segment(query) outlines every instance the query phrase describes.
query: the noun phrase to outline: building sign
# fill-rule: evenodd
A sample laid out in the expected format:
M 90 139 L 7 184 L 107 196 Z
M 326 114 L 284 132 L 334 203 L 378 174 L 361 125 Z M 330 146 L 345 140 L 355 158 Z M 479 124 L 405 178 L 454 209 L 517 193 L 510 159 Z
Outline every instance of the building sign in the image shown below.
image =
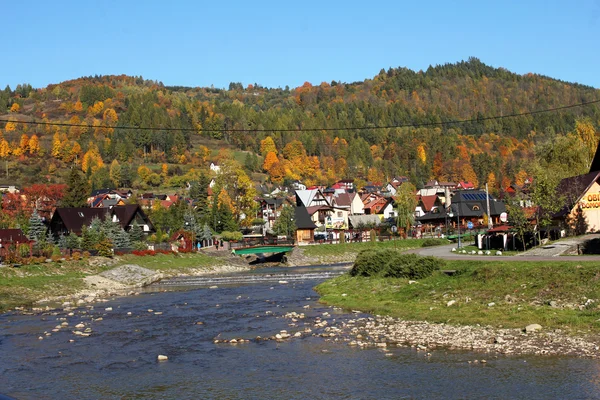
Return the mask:
M 328 216 L 326 219 L 325 223 L 325 227 L 328 229 L 348 229 L 346 222 L 344 218 L 339 218 Z
M 584 196 L 579 203 L 579 206 L 583 209 L 596 208 L 600 208 L 600 193 L 596 193 L 592 194 L 591 193 Z

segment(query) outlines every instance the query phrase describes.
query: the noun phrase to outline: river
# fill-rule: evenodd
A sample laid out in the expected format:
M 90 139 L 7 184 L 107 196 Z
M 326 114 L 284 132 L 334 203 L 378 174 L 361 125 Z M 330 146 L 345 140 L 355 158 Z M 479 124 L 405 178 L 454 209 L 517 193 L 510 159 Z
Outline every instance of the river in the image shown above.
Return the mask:
M 468 352 L 435 350 L 429 358 L 412 348 L 397 347 L 361 349 L 313 335 L 320 332 L 314 325 L 316 317 L 327 320 L 330 326 L 340 321 L 356 318 L 358 314 L 322 306 L 312 288 L 322 280 L 341 272 L 340 268 L 307 267 L 288 269 L 271 269 L 225 277 L 175 279 L 151 286 L 138 296 L 120 297 L 93 306 L 29 315 L 11 313 L 0 315 L 0 393 L 19 399 L 393 399 L 407 398 L 440 399 L 478 398 L 579 399 L 600 398 L 600 361 L 576 358 L 501 356 Z M 280 341 L 255 339 L 274 335 L 283 330 L 303 336 Z M 214 344 L 214 340 L 250 339 L 250 342 Z M 91 328 L 90 337 L 75 335 L 72 331 L 86 329 Z M 306 314 L 304 319 L 288 317 L 291 312 Z M 158 354 L 169 356 L 167 361 L 157 361 Z M 51 331 L 66 321 L 69 326 Z M 487 363 L 472 363 L 485 358 Z M 74 328 L 82 322 L 85 328 Z

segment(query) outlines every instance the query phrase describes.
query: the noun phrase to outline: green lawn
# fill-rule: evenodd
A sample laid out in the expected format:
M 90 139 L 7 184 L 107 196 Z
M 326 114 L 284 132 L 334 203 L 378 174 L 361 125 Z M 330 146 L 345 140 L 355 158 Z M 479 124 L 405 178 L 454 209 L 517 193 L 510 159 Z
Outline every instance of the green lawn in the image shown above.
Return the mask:
M 409 320 L 424 320 L 436 323 L 475 324 L 521 328 L 532 323 L 538 323 L 547 328 L 560 328 L 575 332 L 579 330 L 600 333 L 600 264 L 593 262 L 578 262 L 561 261 L 545 263 L 506 262 L 495 261 L 447 261 L 445 269 L 458 271 L 455 275 L 449 276 L 439 272 L 430 277 L 411 284 L 405 279 L 351 277 L 347 274 L 323 283 L 316 288 L 321 297 L 321 301 L 327 304 L 379 314 L 389 315 Z M 455 304 L 448 308 L 447 303 L 455 299 Z

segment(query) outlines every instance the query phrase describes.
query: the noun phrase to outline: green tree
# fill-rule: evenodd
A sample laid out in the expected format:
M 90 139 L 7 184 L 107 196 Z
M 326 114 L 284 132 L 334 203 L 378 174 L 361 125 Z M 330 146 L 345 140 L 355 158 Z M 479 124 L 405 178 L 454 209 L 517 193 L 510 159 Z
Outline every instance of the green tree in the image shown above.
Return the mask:
M 523 251 L 526 251 L 526 243 L 525 236 L 532 231 L 532 226 L 525 213 L 523 209 L 519 204 L 518 201 L 512 201 L 508 206 L 508 222 L 513 228 L 516 232 L 517 235 L 521 240 L 523 247 Z
M 274 232 L 278 235 L 282 236 L 286 236 L 293 239 L 295 237 L 295 233 L 297 229 L 295 218 L 295 211 L 293 207 L 288 205 L 284 205 L 281 211 L 279 216 L 276 220 L 273 227 Z
M 110 179 L 115 187 L 117 188 L 121 186 L 122 177 L 122 173 L 121 166 L 116 158 L 111 162 L 109 174 L 110 175 Z
M 144 234 L 142 229 L 137 222 L 138 221 L 134 221 L 130 230 L 129 231 L 129 237 L 131 242 L 142 242 L 144 239 Z
M 36 246 L 40 244 L 40 242 L 45 242 L 46 236 L 46 228 L 40 216 L 38 215 L 37 210 L 34 210 L 29 220 L 29 229 L 28 236 L 31 240 L 35 241 Z
M 563 195 L 557 192 L 557 188 L 559 181 L 557 176 L 546 169 L 536 166 L 534 174 L 533 182 L 530 193 L 531 199 L 536 207 L 536 216 L 537 222 L 540 228 L 538 231 L 538 238 L 541 242 L 541 229 L 547 229 L 552 223 L 552 217 L 562 208 L 565 203 L 565 199 Z
M 405 238 L 414 222 L 414 213 L 417 205 L 416 194 L 416 188 L 412 183 L 406 182 L 399 187 L 395 197 L 394 198 L 398 215 L 397 220 L 397 225 L 399 230 L 403 231 L 403 235 Z
M 76 168 L 71 168 L 67 183 L 67 189 L 61 203 L 63 207 L 81 207 L 85 206 L 90 192 L 88 182 L 80 171 Z

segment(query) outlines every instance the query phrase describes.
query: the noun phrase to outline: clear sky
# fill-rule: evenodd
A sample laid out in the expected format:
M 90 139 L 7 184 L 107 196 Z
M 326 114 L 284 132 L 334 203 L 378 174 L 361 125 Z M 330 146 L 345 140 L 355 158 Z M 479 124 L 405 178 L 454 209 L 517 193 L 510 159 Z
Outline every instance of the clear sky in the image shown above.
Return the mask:
M 354 82 L 373 77 L 383 68 L 406 67 L 415 70 L 425 69 L 430 65 L 453 63 L 473 56 L 494 67 L 503 67 L 520 74 L 532 72 L 600 88 L 600 0 L 572 0 L 384 1 L 347 0 L 257 1 L 148 0 L 142 1 L 66 1 L 2 1 L 2 59 L 0 63 L 0 86 L 29 83 L 37 87 L 89 75 L 127 74 L 160 81 L 167 85 L 228 87 L 229 82 L 256 83 L 269 87 L 297 87 L 306 81 L 316 84 L 326 81 Z

